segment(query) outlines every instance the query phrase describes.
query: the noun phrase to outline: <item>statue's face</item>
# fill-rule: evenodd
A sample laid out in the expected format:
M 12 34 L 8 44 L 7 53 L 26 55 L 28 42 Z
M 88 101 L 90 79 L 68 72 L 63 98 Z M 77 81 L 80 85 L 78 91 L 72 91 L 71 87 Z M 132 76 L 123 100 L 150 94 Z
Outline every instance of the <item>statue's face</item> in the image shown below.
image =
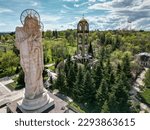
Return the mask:
M 27 22 L 29 23 L 27 23 L 29 28 L 34 28 L 38 26 L 38 23 L 33 19 L 32 21 L 32 19 Z
M 36 19 L 32 18 L 27 18 L 25 21 L 25 27 L 26 27 L 30 30 L 34 29 L 39 28 L 38 21 Z

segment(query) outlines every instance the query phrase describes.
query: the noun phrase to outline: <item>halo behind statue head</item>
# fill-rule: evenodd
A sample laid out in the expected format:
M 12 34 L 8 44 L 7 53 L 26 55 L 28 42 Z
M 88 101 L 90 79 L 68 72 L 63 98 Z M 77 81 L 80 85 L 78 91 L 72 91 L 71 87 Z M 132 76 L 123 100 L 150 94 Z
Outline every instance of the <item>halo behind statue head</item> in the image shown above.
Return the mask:
M 23 11 L 20 16 L 20 20 L 23 26 L 25 23 L 25 21 L 27 17 L 34 18 L 36 18 L 37 19 L 40 26 L 40 30 L 43 31 L 44 27 L 44 26 L 40 20 L 40 16 L 38 12 L 33 9 L 27 9 Z

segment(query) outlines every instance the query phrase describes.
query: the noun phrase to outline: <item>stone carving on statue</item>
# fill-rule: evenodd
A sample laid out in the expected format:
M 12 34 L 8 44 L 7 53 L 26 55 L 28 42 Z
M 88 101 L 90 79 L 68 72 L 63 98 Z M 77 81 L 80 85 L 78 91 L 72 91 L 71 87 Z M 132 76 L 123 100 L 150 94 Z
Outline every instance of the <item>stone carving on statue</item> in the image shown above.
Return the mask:
M 29 10 L 26 10 L 22 13 L 21 18 L 24 16 L 24 19 L 21 19 L 23 24 L 23 27 L 16 27 L 16 46 L 20 52 L 20 63 L 25 75 L 25 95 L 22 101 L 21 107 L 24 109 L 28 110 L 32 110 L 37 109 L 45 105 L 49 100 L 49 96 L 47 93 L 47 92 L 43 86 L 43 79 L 42 75 L 44 67 L 43 58 L 42 36 L 42 34 L 40 22 L 40 18 L 37 12 L 31 9 L 27 9 Z

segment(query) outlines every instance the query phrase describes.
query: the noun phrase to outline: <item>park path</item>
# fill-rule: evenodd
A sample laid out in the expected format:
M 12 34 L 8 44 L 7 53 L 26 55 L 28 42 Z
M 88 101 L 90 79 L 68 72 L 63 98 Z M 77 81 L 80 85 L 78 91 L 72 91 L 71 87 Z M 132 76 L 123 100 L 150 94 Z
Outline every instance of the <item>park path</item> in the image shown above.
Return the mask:
M 148 69 L 146 68 L 145 68 L 138 77 L 133 85 L 132 90 L 131 89 L 130 94 L 132 94 L 131 98 L 133 103 L 139 103 L 140 105 L 140 107 L 141 111 L 139 112 L 142 112 L 146 110 L 146 111 L 150 113 L 150 107 L 144 103 L 140 101 L 137 97 L 138 92 L 142 91 L 140 90 L 140 86 L 143 86 L 144 85 L 143 80 L 145 77 L 145 73 L 146 73 Z
M 13 79 L 9 77 L 4 77 L 6 78 L 1 78 L 0 81 L 0 113 L 5 113 L 6 111 L 6 107 L 5 105 L 10 102 L 17 100 L 17 99 L 22 97 L 24 92 L 24 89 L 18 90 L 16 90 L 12 91 L 5 86 L 6 85 L 15 81 L 11 80 Z
M 50 67 L 55 65 L 55 63 L 53 63 L 45 65 L 45 67 Z

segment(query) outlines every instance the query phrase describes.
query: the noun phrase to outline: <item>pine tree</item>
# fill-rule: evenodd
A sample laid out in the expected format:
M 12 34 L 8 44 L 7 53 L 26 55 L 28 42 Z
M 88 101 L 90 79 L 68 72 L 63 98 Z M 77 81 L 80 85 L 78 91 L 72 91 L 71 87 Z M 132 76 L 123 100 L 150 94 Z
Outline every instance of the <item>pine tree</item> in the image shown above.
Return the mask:
M 112 70 L 112 67 L 110 63 L 110 62 L 109 58 L 106 63 L 106 65 L 104 71 L 104 76 L 107 82 L 108 86 L 108 92 L 111 92 L 111 89 L 114 83 L 115 79 L 114 74 Z
M 132 75 L 131 74 L 131 70 L 129 56 L 127 54 L 123 59 L 122 69 L 125 74 L 130 81 L 131 81 Z
M 105 57 L 105 48 L 103 46 L 100 51 L 100 56 L 99 57 L 101 61 L 104 61 Z
M 73 88 L 76 78 L 76 76 L 74 70 L 73 65 L 70 65 L 70 66 L 67 77 L 66 78 L 66 83 L 68 90 L 67 91 L 67 95 L 73 97 Z
M 96 93 L 96 99 L 98 108 L 101 110 L 103 105 L 104 105 L 105 100 L 107 100 L 108 96 L 107 98 L 108 92 L 108 86 L 107 82 L 105 78 L 104 77 L 101 83 L 99 88 Z
M 67 92 L 66 79 L 64 73 L 63 73 L 59 70 L 58 76 L 56 81 L 55 84 L 55 88 L 59 89 L 60 92 L 66 94 Z
M 84 84 L 83 82 L 84 88 L 84 102 L 87 103 L 87 107 L 88 106 L 94 103 L 95 99 L 95 93 L 96 93 L 94 81 L 92 78 L 92 77 L 89 71 L 87 69 L 87 71 L 84 77 Z
M 65 65 L 64 69 L 66 76 L 67 78 L 68 76 L 69 70 L 72 64 L 71 57 L 72 56 L 68 55 Z
M 124 83 L 122 79 L 120 79 L 115 85 L 114 89 L 115 91 L 116 100 L 118 103 L 118 105 L 116 107 L 118 108 L 118 112 L 129 112 L 129 106 L 128 102 L 129 98 L 128 91 L 126 88 L 127 88 Z
M 93 57 L 94 56 L 93 53 L 93 48 L 91 43 L 90 41 L 90 45 L 88 49 L 88 54 L 89 54 Z
M 117 68 L 116 75 L 120 75 L 122 71 L 121 65 L 119 64 L 118 63 Z
M 118 107 L 118 103 L 116 98 L 115 91 L 114 91 L 110 93 L 109 92 L 109 97 L 108 102 L 109 112 L 112 113 L 118 113 L 119 112 Z
M 77 74 L 75 83 L 73 89 L 73 99 L 78 102 L 80 103 L 83 102 L 84 94 L 83 78 L 84 74 L 83 73 L 83 71 L 81 67 L 79 67 L 78 72 Z
M 109 113 L 109 111 L 110 113 L 108 104 L 107 99 L 104 103 L 104 106 L 103 104 L 101 112 L 104 113 Z
M 100 40 L 103 45 L 105 42 L 105 34 L 103 32 L 100 36 Z
M 103 77 L 103 73 L 102 68 L 100 64 L 99 63 L 96 67 L 96 69 L 93 69 L 93 77 L 95 84 L 96 91 L 98 89 L 101 83 L 101 81 Z
M 75 74 L 75 76 L 77 76 L 78 68 L 77 62 L 74 62 L 73 67 Z

